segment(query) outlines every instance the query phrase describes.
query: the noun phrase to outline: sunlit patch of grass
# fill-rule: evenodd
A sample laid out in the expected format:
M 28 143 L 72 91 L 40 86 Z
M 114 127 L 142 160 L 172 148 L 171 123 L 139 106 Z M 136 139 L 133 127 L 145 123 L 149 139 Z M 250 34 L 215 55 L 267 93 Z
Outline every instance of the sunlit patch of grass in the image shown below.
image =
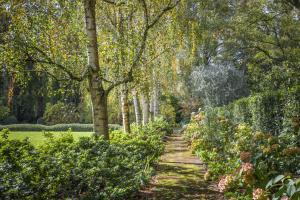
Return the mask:
M 48 139 L 44 136 L 43 132 L 39 131 L 33 132 L 35 131 L 26 132 L 20 131 L 16 131 L 14 132 L 10 132 L 9 137 L 9 139 L 13 139 L 22 140 L 26 138 L 29 138 L 29 140 L 32 144 L 37 145 L 43 144 Z M 72 132 L 73 135 L 75 139 L 77 139 L 81 137 L 90 137 L 92 134 L 92 132 Z M 58 137 L 66 132 L 50 132 L 55 136 L 53 137 Z

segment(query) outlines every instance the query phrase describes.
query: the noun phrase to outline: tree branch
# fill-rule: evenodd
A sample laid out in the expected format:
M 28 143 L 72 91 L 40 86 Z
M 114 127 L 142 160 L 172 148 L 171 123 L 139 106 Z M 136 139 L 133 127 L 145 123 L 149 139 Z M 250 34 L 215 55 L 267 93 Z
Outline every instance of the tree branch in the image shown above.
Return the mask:
M 88 69 L 86 69 L 82 76 L 79 77 L 75 75 L 68 69 L 65 66 L 54 61 L 43 51 L 37 47 L 35 46 L 31 46 L 28 48 L 32 48 L 41 54 L 45 59 L 46 60 L 34 58 L 35 57 L 29 54 L 27 55 L 35 62 L 46 64 L 52 65 L 56 67 L 66 73 L 70 78 L 70 79 L 78 81 L 83 81 L 85 77 L 86 77 L 88 73 Z

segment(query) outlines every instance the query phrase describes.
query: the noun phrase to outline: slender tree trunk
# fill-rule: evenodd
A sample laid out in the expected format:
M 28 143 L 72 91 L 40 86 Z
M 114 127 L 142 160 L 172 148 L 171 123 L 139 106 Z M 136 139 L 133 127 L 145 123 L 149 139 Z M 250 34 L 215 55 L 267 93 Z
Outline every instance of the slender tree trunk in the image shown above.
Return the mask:
M 159 116 L 159 87 L 157 83 L 156 82 L 154 87 L 153 94 L 153 113 L 154 119 Z
M 122 87 L 121 92 L 121 102 L 122 118 L 123 128 L 124 132 L 129 133 L 130 133 L 130 128 L 129 113 L 128 96 L 128 89 L 126 84 L 125 83 Z
M 133 101 L 135 114 L 136 123 L 139 125 L 141 124 L 141 115 L 139 101 L 137 93 L 138 92 L 134 89 L 135 90 L 132 90 Z
M 153 97 L 152 93 L 151 96 L 149 104 L 149 116 L 150 114 L 149 120 L 152 121 L 153 121 L 154 117 L 154 105 L 153 107 L 154 104 Z
M 13 103 L 15 92 L 15 78 L 14 74 L 13 74 L 10 79 L 9 82 L 7 94 L 7 105 L 10 109 L 11 113 L 13 110 Z
M 146 125 L 149 121 L 149 103 L 148 99 L 146 95 L 142 93 L 141 96 L 142 109 L 143 119 L 143 125 Z
M 85 17 L 86 25 L 86 32 L 88 40 L 87 49 L 88 54 L 89 80 L 89 89 L 91 94 L 93 109 L 93 115 L 94 131 L 97 136 L 103 133 L 104 139 L 108 140 L 109 138 L 108 122 L 107 103 L 107 93 L 104 89 L 101 80 L 99 76 L 100 71 L 98 50 L 97 41 L 97 34 L 96 25 L 95 10 L 96 0 L 84 0 Z
M 1 75 L 0 86 L 1 84 L 0 92 L 0 96 L 2 96 L 3 100 L 3 102 L 0 102 L 1 103 L 3 103 L 3 105 L 7 105 L 8 89 L 8 84 L 9 80 L 8 82 L 9 77 L 7 76 L 9 76 L 7 72 L 6 66 L 4 63 L 2 66 L 1 73 L 2 71 Z

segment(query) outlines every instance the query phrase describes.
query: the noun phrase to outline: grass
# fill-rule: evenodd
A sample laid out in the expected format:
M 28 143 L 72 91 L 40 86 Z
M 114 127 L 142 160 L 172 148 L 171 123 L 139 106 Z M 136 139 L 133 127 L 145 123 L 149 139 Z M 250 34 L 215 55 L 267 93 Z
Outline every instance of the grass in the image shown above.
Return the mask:
M 11 131 L 9 135 L 9 139 L 13 139 L 22 140 L 26 138 L 29 138 L 29 140 L 32 144 L 37 145 L 43 144 L 46 140 L 46 138 L 43 133 L 42 131 Z M 73 135 L 75 139 L 77 139 L 81 137 L 90 137 L 92 134 L 92 132 L 72 132 Z M 55 137 L 61 136 L 59 135 L 66 133 L 64 132 L 50 132 L 54 134 Z

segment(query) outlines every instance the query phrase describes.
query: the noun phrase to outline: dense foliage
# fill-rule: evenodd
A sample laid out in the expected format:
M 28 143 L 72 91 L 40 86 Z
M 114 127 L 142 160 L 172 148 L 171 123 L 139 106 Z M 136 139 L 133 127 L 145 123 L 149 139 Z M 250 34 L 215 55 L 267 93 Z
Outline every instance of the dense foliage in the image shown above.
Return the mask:
M 279 197 L 288 196 L 296 199 L 296 195 L 299 195 L 299 190 L 288 191 L 293 187 L 281 185 L 289 182 L 281 178 L 268 184 L 271 179 L 280 175 L 284 175 L 290 178 L 291 185 L 295 184 L 292 179 L 300 175 L 300 154 L 299 107 L 299 86 L 288 91 L 258 94 L 250 97 L 238 100 L 227 106 L 207 109 L 194 116 L 192 121 L 188 126 L 185 133 L 187 140 L 190 141 L 192 149 L 203 161 L 207 163 L 209 170 L 206 175 L 205 179 L 220 179 L 219 186 L 220 191 L 225 192 L 227 196 L 243 199 L 261 199 L 254 195 L 261 197 L 265 195 L 265 199 L 269 195 L 275 199 Z M 270 188 L 270 184 L 276 185 Z M 285 189 L 279 189 L 280 186 Z
M 6 129 L 1 132 L 0 147 L 0 199 L 63 199 L 67 198 L 78 199 L 125 199 L 132 195 L 143 185 L 148 181 L 153 172 L 153 165 L 162 153 L 164 148 L 162 137 L 167 133 L 168 127 L 164 121 L 158 120 L 142 128 L 136 127 L 132 134 L 126 134 L 119 131 L 114 131 L 110 142 L 102 140 L 102 137 L 84 137 L 79 139 L 79 141 L 75 141 L 70 132 L 59 138 L 54 138 L 50 132 L 44 132 L 48 139 L 46 143 L 39 147 L 35 147 L 26 140 L 22 141 L 8 139 L 9 131 Z
M 68 131 L 70 128 L 72 131 L 81 132 L 92 132 L 93 130 L 93 125 L 91 124 L 58 124 L 49 126 L 45 125 L 37 124 L 12 124 L 8 125 L 0 125 L 0 130 L 7 129 L 11 130 L 12 131 Z M 116 124 L 109 124 L 109 129 L 112 130 L 120 129 L 121 127 L 120 125 Z

